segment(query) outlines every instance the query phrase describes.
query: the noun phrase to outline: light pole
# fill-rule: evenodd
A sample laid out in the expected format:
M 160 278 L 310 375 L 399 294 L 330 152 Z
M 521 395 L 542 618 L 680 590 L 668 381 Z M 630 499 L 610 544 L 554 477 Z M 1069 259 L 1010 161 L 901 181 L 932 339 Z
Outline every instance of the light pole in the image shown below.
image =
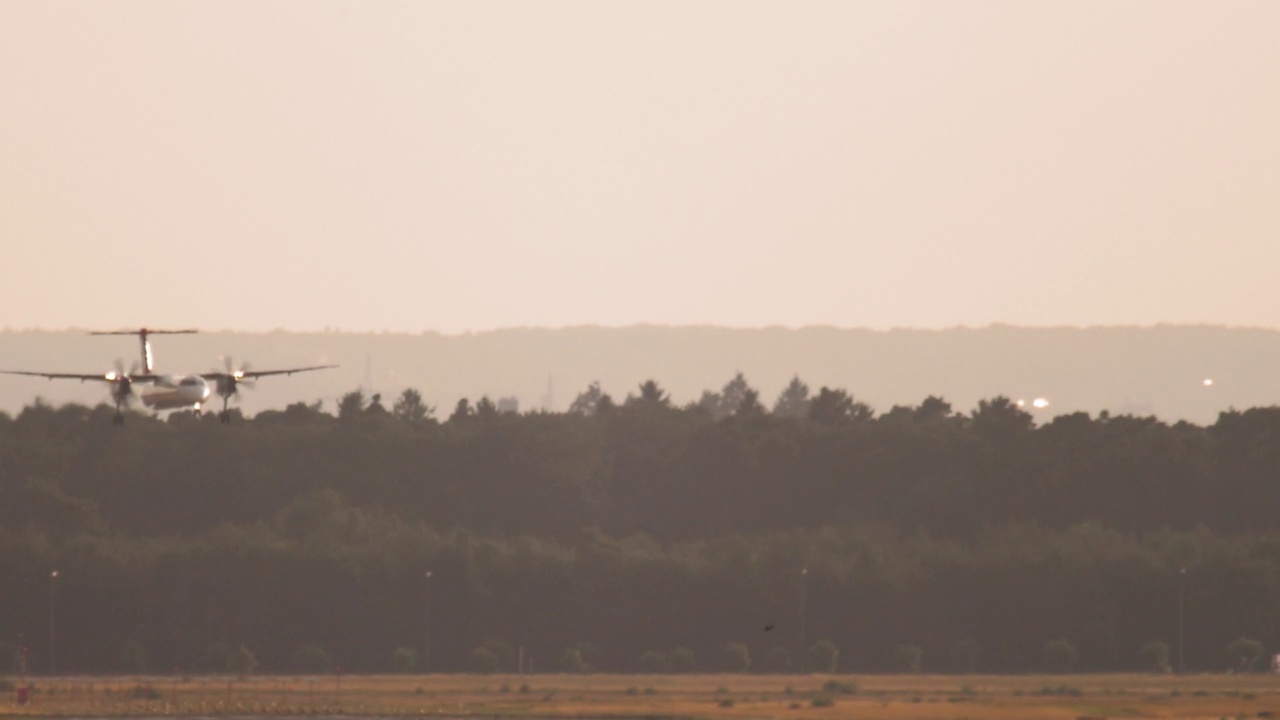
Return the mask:
M 423 641 L 423 671 L 425 675 L 431 672 L 430 658 L 430 611 L 431 589 L 430 579 L 433 573 L 429 570 L 425 572 L 424 581 L 424 618 Z
M 807 581 L 808 568 L 802 568 L 800 573 L 799 604 L 800 661 L 801 674 L 808 674 L 807 640 L 806 627 Z
M 55 622 L 56 612 L 56 594 L 57 580 L 59 577 L 59 571 L 55 569 L 50 573 L 50 596 L 49 619 L 49 651 L 50 675 L 56 675 L 56 654 L 55 650 L 56 646 L 55 642 L 56 638 L 55 630 L 56 626 Z
M 1186 670 L 1184 651 L 1184 621 L 1185 589 L 1186 568 L 1185 566 L 1180 569 L 1179 577 L 1178 612 L 1178 670 L 1180 674 L 1185 674 Z
M 25 705 L 29 700 L 29 688 L 26 677 L 27 673 L 28 650 L 23 633 L 18 633 L 18 640 L 21 654 L 20 675 L 20 680 L 16 700 L 19 705 Z

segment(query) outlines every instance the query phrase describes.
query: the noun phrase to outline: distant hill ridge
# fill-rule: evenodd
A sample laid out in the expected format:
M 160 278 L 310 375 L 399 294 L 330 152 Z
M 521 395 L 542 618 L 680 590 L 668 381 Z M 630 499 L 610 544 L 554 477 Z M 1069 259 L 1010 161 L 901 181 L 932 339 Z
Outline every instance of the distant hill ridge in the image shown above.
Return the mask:
M 459 397 L 516 397 L 521 410 L 544 409 L 561 412 L 594 380 L 619 401 L 646 379 L 656 379 L 679 404 L 695 401 L 704 390 L 717 390 L 740 371 L 769 406 L 795 374 L 815 391 L 822 385 L 845 388 L 880 412 L 898 404 L 913 406 L 929 395 L 945 397 L 957 410 L 970 411 L 979 399 L 1002 395 L 1017 399 L 1047 398 L 1051 403 L 1042 416 L 1079 410 L 1154 415 L 1164 420 L 1211 423 L 1221 410 L 1280 404 L 1280 330 L 1210 326 L 1022 327 L 995 325 L 981 328 L 869 330 L 827 327 L 781 328 L 668 327 L 643 325 L 626 327 L 515 328 L 458 335 L 279 331 L 263 333 L 217 331 L 154 339 L 159 370 L 196 373 L 218 367 L 223 354 L 261 369 L 325 362 L 340 363 L 338 370 L 264 380 L 243 400 L 246 412 L 322 399 L 330 412 L 340 395 L 360 386 L 389 398 L 412 386 L 445 417 Z M 138 354 L 132 338 L 89 337 L 82 331 L 7 330 L 0 333 L 0 369 L 88 372 L 109 370 L 115 357 L 129 365 Z M 0 409 L 14 413 L 39 395 L 48 401 L 95 404 L 107 398 L 104 389 L 81 383 L 0 376 Z

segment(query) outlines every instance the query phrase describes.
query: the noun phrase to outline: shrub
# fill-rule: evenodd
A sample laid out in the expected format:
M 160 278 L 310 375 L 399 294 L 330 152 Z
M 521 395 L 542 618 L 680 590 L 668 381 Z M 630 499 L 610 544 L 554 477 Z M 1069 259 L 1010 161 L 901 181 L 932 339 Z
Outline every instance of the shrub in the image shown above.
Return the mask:
M 832 679 L 823 684 L 822 690 L 825 694 L 832 695 L 854 695 L 858 693 L 858 688 L 855 682 L 843 682 Z
M 1171 669 L 1169 661 L 1169 645 L 1159 640 L 1153 640 L 1142 646 L 1137 653 L 1138 660 L 1142 669 L 1158 673 L 1169 673 Z
M 138 641 L 131 639 L 124 643 L 121 651 L 120 666 L 125 672 L 135 674 L 145 674 L 148 666 L 148 655 L 145 649 Z
M 1052 672 L 1063 673 L 1072 672 L 1078 660 L 1078 652 L 1072 644 L 1063 638 L 1046 643 L 1042 652 L 1042 658 L 1045 668 Z
M 694 671 L 697 665 L 696 656 L 692 650 L 684 647 L 678 647 L 671 652 L 668 658 L 668 665 L 671 672 L 678 673 L 690 673 Z
M 1080 697 L 1083 695 L 1082 689 L 1064 685 L 1060 685 L 1056 687 L 1048 686 L 1042 687 L 1038 694 L 1044 696 L 1057 696 Z
M 640 656 L 639 661 L 639 667 L 641 672 L 651 674 L 659 674 L 665 672 L 667 667 L 667 659 L 663 653 L 655 651 L 647 651 Z
M 473 649 L 470 655 L 470 664 L 473 671 L 478 673 L 491 674 L 498 671 L 499 663 L 498 656 L 489 648 L 482 645 Z
M 832 673 L 836 672 L 839 656 L 839 651 L 835 644 L 829 640 L 823 639 L 814 643 L 808 650 L 809 664 L 809 670 L 813 672 Z
M 749 651 L 745 644 L 738 642 L 729 642 L 724 648 L 722 655 L 724 670 L 731 673 L 744 673 L 749 671 L 751 664 L 751 660 Z
M 1233 668 L 1240 672 L 1251 672 L 1255 670 L 1264 653 L 1264 649 L 1261 643 L 1255 640 L 1242 637 L 1227 645 L 1226 652 Z
M 227 664 L 227 668 L 230 673 L 241 675 L 249 675 L 253 673 L 259 665 L 254 654 L 244 645 L 239 645 L 233 649 L 228 657 Z M 325 671 L 329 670 L 326 666 Z
M 922 668 L 923 650 L 918 645 L 910 644 L 899 644 L 895 650 L 895 660 L 900 670 L 910 673 L 920 673 Z
M 483 641 L 479 646 L 484 648 L 491 652 L 496 659 L 496 664 L 493 672 L 510 672 L 515 670 L 515 666 L 517 654 L 514 648 L 509 644 L 502 640 L 490 638 Z
M 291 658 L 291 663 L 297 671 L 308 674 L 324 674 L 332 671 L 332 661 L 327 652 L 317 642 L 309 642 L 298 646 L 294 651 Z
M 243 645 L 233 646 L 223 642 L 215 642 L 206 647 L 202 663 L 208 672 L 242 675 L 247 675 L 253 673 L 257 666 L 257 661 L 252 652 Z
M 137 699 L 144 699 L 148 700 L 161 698 L 161 695 L 153 686 L 149 685 L 136 685 L 130 692 L 131 697 Z
M 575 647 L 565 648 L 561 656 L 560 663 L 560 667 L 562 671 L 570 673 L 582 673 L 586 671 L 586 665 L 578 648 Z
M 835 703 L 834 698 L 829 696 L 821 695 L 813 698 L 810 705 L 815 708 L 821 708 L 832 707 Z
M 589 642 L 584 641 L 580 641 L 573 646 L 578 652 L 583 664 L 582 672 L 590 673 L 596 671 L 599 658 L 599 651 L 595 645 Z
M 418 667 L 418 655 L 415 649 L 405 647 L 399 647 L 393 652 L 392 661 L 392 665 L 396 672 L 404 674 L 413 672 Z

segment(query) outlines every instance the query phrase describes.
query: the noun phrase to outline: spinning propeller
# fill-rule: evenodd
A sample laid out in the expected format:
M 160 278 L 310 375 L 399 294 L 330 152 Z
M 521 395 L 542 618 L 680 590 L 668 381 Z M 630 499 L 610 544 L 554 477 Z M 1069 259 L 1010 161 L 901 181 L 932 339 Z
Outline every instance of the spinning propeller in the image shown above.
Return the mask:
M 227 408 L 230 401 L 238 397 L 241 384 L 250 389 L 256 387 L 256 383 L 249 375 L 249 367 L 247 363 L 242 363 L 240 367 L 236 368 L 230 356 L 223 356 L 224 370 L 214 372 L 217 393 L 223 399 L 223 408 L 219 416 L 221 421 L 225 422 L 230 421 Z
M 128 373 L 124 371 L 123 362 L 118 359 L 114 363 L 114 370 L 105 374 L 104 378 L 110 385 L 110 392 L 116 407 L 116 414 L 113 420 L 115 424 L 122 425 L 124 420 L 121 410 L 122 406 L 129 406 L 136 395 L 133 391 L 133 380 L 132 376 L 137 374 L 138 366 L 135 362 Z

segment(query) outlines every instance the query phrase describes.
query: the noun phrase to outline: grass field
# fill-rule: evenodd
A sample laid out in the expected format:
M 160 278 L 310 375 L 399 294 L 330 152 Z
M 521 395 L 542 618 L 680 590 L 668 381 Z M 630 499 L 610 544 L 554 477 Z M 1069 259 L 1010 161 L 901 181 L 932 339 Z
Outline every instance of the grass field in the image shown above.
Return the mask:
M 855 718 L 898 720 L 957 718 L 1004 720 L 1067 720 L 1111 718 L 1271 718 L 1280 712 L 1280 677 L 1269 675 L 1067 675 L 1063 676 L 783 675 L 390 675 L 386 676 L 132 677 L 34 678 L 30 704 L 13 705 L 14 690 L 7 690 L 0 713 L 12 716 L 227 715 L 349 715 L 532 718 L 785 718 Z

